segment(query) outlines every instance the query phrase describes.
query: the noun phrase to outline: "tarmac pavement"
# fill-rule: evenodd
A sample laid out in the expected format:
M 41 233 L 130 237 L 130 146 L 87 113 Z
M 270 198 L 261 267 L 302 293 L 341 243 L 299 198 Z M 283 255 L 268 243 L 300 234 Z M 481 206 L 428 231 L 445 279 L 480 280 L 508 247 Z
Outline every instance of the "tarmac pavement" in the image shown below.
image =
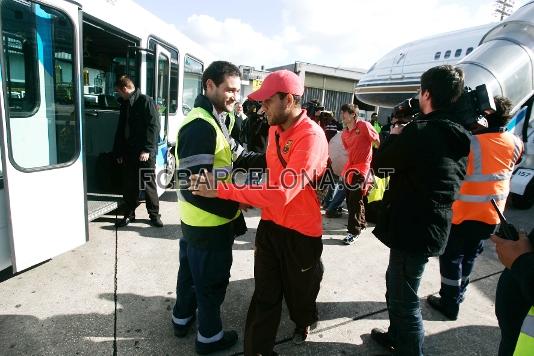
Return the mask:
M 89 224 L 90 240 L 86 244 L 27 271 L 0 282 L 0 355 L 168 355 L 194 355 L 195 332 L 182 339 L 175 338 L 170 322 L 171 312 L 176 297 L 175 290 L 178 265 L 178 241 L 181 236 L 175 193 L 169 190 L 161 198 L 161 212 L 165 228 L 150 227 L 144 205 L 137 209 L 138 221 L 116 231 L 113 225 L 116 216 L 108 215 Z M 346 212 L 341 219 L 324 219 L 323 256 L 325 272 L 318 300 L 320 321 L 304 345 L 294 346 L 290 341 L 294 326 L 284 308 L 275 350 L 282 355 L 388 355 L 387 351 L 370 340 L 370 330 L 375 327 L 388 328 L 388 316 L 385 301 L 385 272 L 388 260 L 388 249 L 371 234 L 372 227 L 367 228 L 352 246 L 344 246 L 341 241 L 346 231 Z M 484 253 L 477 261 L 458 321 L 448 321 L 439 313 L 428 307 L 425 296 L 439 292 L 440 281 L 438 261 L 433 257 L 426 268 L 419 292 L 425 328 L 425 355 L 496 355 L 500 334 L 494 312 L 495 289 L 502 267 L 497 258 L 492 243 L 488 242 Z M 253 243 L 260 212 L 257 208 L 246 213 L 249 232 L 234 242 L 232 276 L 222 311 L 224 328 L 237 330 L 240 338 L 237 345 L 220 355 L 241 355 L 245 318 L 254 287 L 253 272 Z M 506 213 L 510 221 L 528 231 L 534 227 L 534 208 L 524 211 L 509 209 Z

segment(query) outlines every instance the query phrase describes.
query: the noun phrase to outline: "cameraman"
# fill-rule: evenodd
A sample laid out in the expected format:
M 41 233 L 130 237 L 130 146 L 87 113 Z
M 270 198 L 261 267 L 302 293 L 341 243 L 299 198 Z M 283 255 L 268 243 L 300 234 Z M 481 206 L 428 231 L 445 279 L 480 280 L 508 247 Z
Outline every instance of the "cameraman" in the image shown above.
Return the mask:
M 325 109 L 325 107 L 321 105 L 318 99 L 312 99 L 311 101 L 306 104 L 306 108 L 309 118 L 316 122 L 316 123 L 320 125 L 320 118 L 321 114 Z
M 390 249 L 389 265 L 386 274 L 386 299 L 390 322 L 389 330 L 373 329 L 371 335 L 375 341 L 400 355 L 423 355 L 424 332 L 420 307 L 417 293 L 424 269 L 429 257 L 439 255 L 444 251 L 451 222 L 451 207 L 466 171 L 466 163 L 470 145 L 469 133 L 461 126 L 451 121 L 452 117 L 447 112 L 463 93 L 464 82 L 463 71 L 450 65 L 441 65 L 427 70 L 421 77 L 421 90 L 419 96 L 420 117 L 408 124 L 394 127 L 388 139 L 378 151 L 373 166 L 375 173 L 380 173 L 386 170 L 393 171 L 389 189 L 385 193 L 374 234 Z
M 263 112 L 260 111 L 261 105 L 260 103 L 249 99 L 243 105 L 243 109 L 247 118 L 244 122 L 242 128 L 242 139 L 246 146 L 248 152 L 265 153 L 267 144 L 267 139 L 269 128 L 267 121 Z
M 439 311 L 451 320 L 456 320 L 458 315 L 460 303 L 463 302 L 466 288 L 469 283 L 469 276 L 473 268 L 476 257 L 483 251 L 483 241 L 489 239 L 500 220 L 491 203 L 491 198 L 495 199 L 501 211 L 503 211 L 510 188 L 510 181 L 515 165 L 520 159 L 523 148 L 523 143 L 519 138 L 504 129 L 510 118 L 509 113 L 513 103 L 505 97 L 498 96 L 494 98 L 496 109 L 495 113 L 486 116 L 487 128 L 476 122 L 472 130 L 471 149 L 468 159 L 467 173 L 460 189 L 459 195 L 453 205 L 452 225 L 445 251 L 439 258 L 441 279 L 440 297 L 430 295 L 427 300 L 431 307 Z

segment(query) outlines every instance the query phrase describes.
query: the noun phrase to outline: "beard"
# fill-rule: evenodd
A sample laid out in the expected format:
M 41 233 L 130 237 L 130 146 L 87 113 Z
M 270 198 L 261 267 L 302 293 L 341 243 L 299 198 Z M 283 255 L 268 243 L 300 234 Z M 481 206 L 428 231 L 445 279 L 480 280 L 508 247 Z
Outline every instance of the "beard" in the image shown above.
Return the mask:
M 271 126 L 276 125 L 281 125 L 287 122 L 289 118 L 289 115 L 282 110 L 280 110 L 272 115 L 272 117 L 271 117 L 267 115 L 268 124 Z
M 233 105 L 235 102 L 231 104 L 230 108 L 227 107 L 226 103 L 226 99 L 224 95 L 220 95 L 216 92 L 212 98 L 210 98 L 211 101 L 213 105 L 218 112 L 231 112 L 233 109 Z

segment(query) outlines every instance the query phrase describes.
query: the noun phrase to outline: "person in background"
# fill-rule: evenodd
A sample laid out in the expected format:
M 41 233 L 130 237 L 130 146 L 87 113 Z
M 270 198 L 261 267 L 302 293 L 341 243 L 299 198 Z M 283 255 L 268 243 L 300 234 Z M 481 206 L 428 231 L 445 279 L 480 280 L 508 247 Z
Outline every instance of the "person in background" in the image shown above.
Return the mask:
M 379 122 L 378 119 L 378 114 L 376 113 L 372 113 L 370 122 L 373 127 L 378 134 L 382 133 L 381 132 L 382 127 Z
M 246 145 L 246 149 L 250 152 L 265 153 L 267 145 L 267 139 L 269 128 L 267 120 L 264 113 L 261 109 L 261 103 L 249 99 L 244 102 L 243 106 L 244 112 L 247 117 L 242 126 L 242 140 Z
M 140 89 L 136 88 L 132 80 L 124 74 L 115 82 L 115 88 L 119 95 L 120 111 L 119 121 L 115 137 L 113 151 L 119 164 L 123 165 L 125 170 L 125 177 L 123 197 L 125 202 L 125 213 L 123 218 L 116 223 L 116 227 L 124 227 L 135 220 L 135 211 L 139 204 L 140 188 L 144 186 L 146 206 L 151 225 L 158 227 L 163 227 L 159 212 L 159 201 L 156 182 L 155 171 L 157 146 L 159 138 L 160 124 L 160 118 L 153 99 L 141 93 Z
M 523 149 L 523 143 L 518 137 L 511 133 L 506 131 L 505 127 L 510 118 L 509 114 L 512 104 L 510 100 L 500 96 L 494 97 L 496 112 L 486 116 L 486 127 L 476 123 L 472 130 L 471 143 L 471 149 L 468 158 L 467 173 L 461 186 L 459 194 L 452 207 L 452 224 L 445 251 L 439 258 L 441 279 L 440 297 L 430 295 L 427 300 L 431 307 L 439 311 L 449 319 L 456 320 L 458 316 L 460 305 L 463 301 L 476 258 L 483 250 L 483 242 L 490 238 L 500 220 L 491 203 L 492 198 L 496 200 L 500 210 L 504 211 L 505 204 L 510 190 L 510 181 L 515 165 L 520 159 Z
M 233 115 L 235 121 L 232 128 L 230 135 L 241 145 L 244 143 L 241 141 L 242 137 L 243 123 L 247 118 L 243 111 L 243 107 L 240 101 L 235 104 L 233 113 L 229 114 L 226 120 L 226 123 L 229 128 L 230 125 L 231 115 Z
M 342 211 L 341 206 L 346 197 L 346 193 L 343 181 L 341 178 L 343 170 L 348 158 L 346 149 L 344 147 L 341 138 L 341 132 L 339 132 L 329 140 L 329 159 L 331 163 L 330 165 L 335 178 L 338 179 L 334 187 L 331 187 L 332 191 L 332 199 L 325 201 L 325 216 L 328 218 L 342 218 Z
M 344 104 L 341 108 L 343 123 L 345 127 L 341 137 L 343 145 L 348 154 L 348 159 L 343 170 L 342 176 L 345 184 L 347 206 L 349 214 L 347 227 L 348 232 L 343 241 L 348 246 L 357 239 L 361 232 L 366 227 L 365 212 L 363 198 L 367 188 L 369 171 L 372 158 L 372 150 L 373 144 L 379 145 L 379 135 L 369 122 L 360 119 L 358 115 L 358 107 L 353 104 Z
M 324 129 L 327 140 L 330 141 L 332 137 L 336 135 L 338 133 L 339 125 L 337 121 L 335 119 L 332 112 L 330 111 L 323 111 L 321 114 L 320 120 L 323 124 L 322 126 Z

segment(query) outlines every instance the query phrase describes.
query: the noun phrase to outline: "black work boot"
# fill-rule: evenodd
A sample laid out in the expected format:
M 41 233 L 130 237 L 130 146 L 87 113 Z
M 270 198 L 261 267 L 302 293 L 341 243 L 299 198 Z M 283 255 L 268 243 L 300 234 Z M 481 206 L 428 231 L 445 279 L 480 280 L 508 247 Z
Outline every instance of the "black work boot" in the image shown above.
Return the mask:
M 223 337 L 218 341 L 211 343 L 203 343 L 196 340 L 196 350 L 197 354 L 202 354 L 200 355 L 208 354 L 219 351 L 225 350 L 235 345 L 238 339 L 238 335 L 236 331 L 232 330 L 228 331 L 224 331 Z
M 443 303 L 442 298 L 437 296 L 431 295 L 427 298 L 427 300 L 428 304 L 434 309 L 438 311 L 446 317 L 451 320 L 457 320 L 459 311 L 459 305 L 452 305 L 450 306 Z

